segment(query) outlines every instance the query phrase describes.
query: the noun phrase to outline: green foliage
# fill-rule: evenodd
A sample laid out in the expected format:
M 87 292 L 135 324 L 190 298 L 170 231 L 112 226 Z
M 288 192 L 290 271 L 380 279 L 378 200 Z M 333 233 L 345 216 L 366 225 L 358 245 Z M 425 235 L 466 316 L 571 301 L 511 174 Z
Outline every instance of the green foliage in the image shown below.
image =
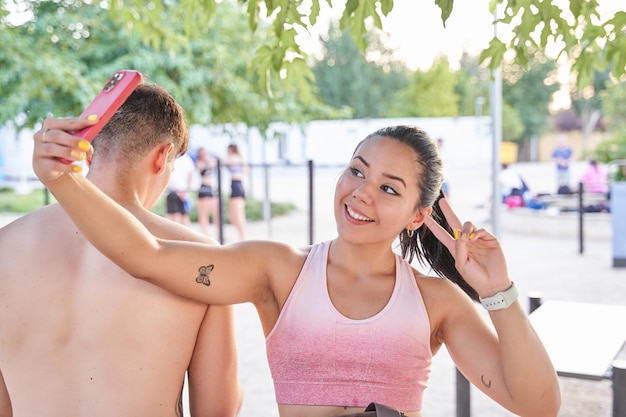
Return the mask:
M 604 163 L 611 164 L 611 171 L 610 175 L 612 180 L 617 181 L 626 181 L 626 130 L 622 130 L 600 143 L 592 152 L 592 156 L 599 161 Z
M 264 220 L 263 213 L 263 201 L 249 198 L 246 198 L 245 207 L 246 219 L 251 222 Z M 293 203 L 287 202 L 270 202 L 271 217 L 287 215 L 298 209 Z M 161 216 L 165 216 L 166 212 L 166 194 L 161 196 L 158 202 L 151 211 Z M 192 222 L 197 222 L 197 196 L 193 195 L 193 206 L 189 213 L 189 216 Z M 223 218 L 225 223 L 228 223 L 229 216 L 228 207 L 228 196 L 224 195 L 223 198 Z
M 27 194 L 16 194 L 11 188 L 0 188 L 0 212 L 4 212 L 27 213 L 37 208 L 44 206 L 46 202 L 45 190 L 41 189 L 34 190 Z M 50 193 L 47 198 L 53 199 Z
M 479 117 L 488 113 L 488 101 L 490 94 L 491 71 L 483 65 L 480 65 L 478 58 L 479 57 L 463 53 L 460 60 L 460 69 L 456 74 L 456 83 L 454 91 L 459 100 L 458 111 L 459 115 L 464 116 L 472 116 L 479 112 Z M 482 104 L 477 103 L 482 100 Z
M 176 20 L 177 13 L 168 15 L 169 7 L 160 7 L 158 29 L 171 33 L 168 41 L 177 40 L 156 49 L 155 42 L 145 43 L 136 29 L 137 22 L 112 19 L 109 11 L 99 6 L 75 0 L 66 0 L 67 4 L 52 2 L 31 2 L 33 18 L 25 24 L 0 26 L 0 36 L 11 37 L 10 46 L 20 45 L 19 51 L 11 49 L 0 55 L 3 70 L 0 74 L 0 125 L 10 121 L 17 121 L 17 125 L 32 127 L 49 115 L 65 117 L 79 114 L 113 72 L 121 68 L 136 69 L 143 73 L 147 81 L 158 83 L 170 91 L 186 110 L 188 122 L 201 124 L 244 123 L 265 132 L 271 123 L 277 121 L 302 122 L 328 111 L 312 97 L 307 97 L 303 89 L 293 84 L 299 77 L 272 86 L 273 96 L 269 97 L 260 85 L 253 66 L 256 50 L 274 36 L 271 32 L 258 30 L 254 34 L 248 29 L 246 20 L 238 3 L 226 2 L 220 5 L 220 17 L 208 21 L 201 34 L 193 32 L 184 38 L 183 20 Z M 309 86 L 312 74 L 302 59 L 295 59 L 287 65 L 291 71 L 306 79 Z M 120 11 L 126 16 L 133 8 Z
M 612 82 L 608 82 L 605 89 L 599 93 L 602 109 L 605 116 L 609 134 L 608 138 L 600 143 L 593 151 L 593 156 L 598 160 L 602 162 L 607 163 L 618 161 L 622 161 L 619 169 L 615 169 L 613 179 L 619 181 L 626 181 L 626 115 L 623 109 L 626 98 L 626 82 L 616 83 Z
M 235 81 L 231 91 L 222 91 L 224 103 L 234 107 L 253 102 L 255 111 L 273 100 L 287 99 L 296 104 L 316 97 L 311 86 L 312 73 L 305 64 L 307 57 L 300 47 L 295 35 L 317 24 L 322 0 L 223 1 L 219 0 L 129 0 L 93 3 L 88 0 L 62 0 L 54 1 L 24 0 L 17 3 L 34 17 L 18 26 L 8 19 L 10 2 L 4 1 L 0 9 L 0 40 L 3 46 L 0 56 L 0 123 L 13 120 L 19 125 L 32 125 L 53 111 L 76 114 L 100 86 L 111 68 L 123 62 L 154 61 L 173 73 L 172 80 L 177 83 L 186 78 L 179 70 L 192 68 L 200 73 L 205 65 L 215 69 L 208 75 L 192 77 L 197 88 L 208 82 L 212 85 L 221 83 L 223 90 L 229 90 L 229 82 Z M 598 0 L 574 0 L 562 3 L 566 9 L 549 0 L 490 0 L 490 10 L 502 4 L 505 11 L 498 24 L 510 26 L 514 35 L 505 43 L 494 37 L 480 58 L 493 69 L 501 66 L 506 51 L 514 51 L 514 62 L 524 68 L 530 63 L 535 52 L 555 43 L 573 64 L 579 90 L 591 83 L 594 71 L 610 70 L 614 80 L 626 73 L 626 11 L 607 17 L 598 15 Z M 344 6 L 340 22 L 341 32 L 348 30 L 361 50 L 365 52 L 371 39 L 366 35 L 371 26 L 382 28 L 381 18 L 392 12 L 394 0 L 348 0 Z M 194 41 L 204 40 L 219 52 L 219 45 L 224 45 L 232 61 L 246 62 L 246 74 L 239 73 L 234 77 L 216 73 L 217 68 L 224 74 L 230 72 L 230 62 L 223 67 L 211 67 L 212 51 Z M 208 102 L 191 116 L 199 120 L 229 118 L 229 110 L 217 110 Z M 454 0 L 435 0 L 445 24 L 453 9 Z M 232 21 L 235 16 L 247 27 L 221 33 L 213 28 Z M 128 48 L 127 61 L 105 60 L 117 48 Z M 159 58 L 137 54 L 140 45 L 163 53 Z M 108 41 L 94 40 L 93 33 L 99 29 L 110 34 Z M 90 62 L 83 58 L 84 45 L 90 45 L 92 57 L 101 59 Z M 319 103 L 314 103 L 303 113 L 310 114 L 320 109 Z M 239 78 L 245 78 L 252 85 L 242 88 Z M 199 88 L 197 95 L 214 98 L 205 94 L 208 88 Z M 268 120 L 256 115 L 251 120 L 263 120 L 262 126 Z M 204 102 L 197 97 L 190 100 L 195 104 Z M 326 5 L 333 6 L 331 0 L 326 0 Z M 181 60 L 184 53 L 192 56 Z M 236 43 L 228 44 L 231 37 Z
M 570 6 L 565 10 L 555 2 L 543 0 L 492 0 L 492 11 L 496 3 L 504 6 L 504 16 L 499 16 L 499 25 L 506 25 L 513 31 L 513 35 L 506 44 L 494 37 L 489 46 L 481 55 L 481 62 L 487 62 L 492 69 L 499 67 L 505 52 L 509 50 L 515 53 L 515 63 L 524 67 L 531 61 L 535 50 L 545 50 L 549 44 L 556 44 L 559 49 L 557 55 L 566 55 L 573 63 L 572 68 L 577 77 L 577 85 L 580 90 L 592 82 L 594 71 L 603 71 L 609 68 L 616 79 L 626 73 L 626 38 L 624 34 L 626 27 L 626 12 L 621 11 L 606 19 L 598 14 L 598 0 L 573 0 L 562 4 Z
M 606 119 L 607 124 L 611 130 L 615 131 L 622 130 L 626 130 L 626 113 L 624 110 L 624 103 L 626 103 L 626 81 L 620 82 L 608 82 L 605 89 L 598 94 L 603 112 Z
M 321 100 L 334 108 L 343 110 L 330 113 L 328 118 L 337 119 L 344 117 L 365 118 L 376 118 L 385 116 L 388 109 L 394 101 L 394 94 L 404 88 L 408 83 L 405 65 L 392 58 L 392 52 L 383 46 L 379 36 L 376 32 L 369 32 L 370 40 L 371 52 L 376 52 L 377 60 L 367 60 L 356 45 L 352 37 L 346 32 L 340 32 L 336 25 L 331 25 L 328 34 L 321 39 L 323 48 L 323 57 L 312 64 L 316 87 Z
M 25 195 L 17 194 L 10 188 L 2 188 L 0 191 L 0 212 L 28 213 L 42 207 L 46 204 L 46 198 L 49 204 L 56 202 L 53 195 L 44 189 L 36 189 Z M 258 221 L 263 220 L 263 201 L 252 199 L 246 199 L 246 217 L 248 221 Z M 286 202 L 270 202 L 271 212 L 272 217 L 286 215 L 296 210 L 297 207 L 292 203 Z M 155 213 L 161 216 L 165 215 L 166 208 L 165 201 L 166 195 L 164 194 L 152 210 Z M 197 221 L 197 204 L 194 204 L 194 208 L 190 211 L 190 217 L 194 222 Z M 224 218 L 226 222 L 228 218 L 228 204 L 224 204 Z M 225 196 L 223 201 L 227 202 L 227 196 Z
M 516 64 L 505 63 L 502 70 L 503 86 L 503 100 L 516 110 L 524 127 L 522 134 L 517 140 L 525 140 L 535 136 L 539 136 L 548 125 L 549 105 L 553 93 L 558 90 L 558 85 L 554 82 L 548 84 L 550 74 L 556 69 L 554 61 L 546 59 L 538 50 L 530 57 L 526 68 Z
M 458 104 L 460 99 L 455 90 L 457 83 L 457 75 L 450 70 L 448 60 L 445 56 L 436 59 L 429 71 L 414 71 L 409 85 L 394 102 L 388 113 L 388 117 L 449 117 L 458 115 Z
M 520 140 L 523 136 L 524 130 L 524 126 L 520 118 L 519 112 L 509 103 L 504 102 L 502 106 L 502 140 L 508 142 L 520 142 Z

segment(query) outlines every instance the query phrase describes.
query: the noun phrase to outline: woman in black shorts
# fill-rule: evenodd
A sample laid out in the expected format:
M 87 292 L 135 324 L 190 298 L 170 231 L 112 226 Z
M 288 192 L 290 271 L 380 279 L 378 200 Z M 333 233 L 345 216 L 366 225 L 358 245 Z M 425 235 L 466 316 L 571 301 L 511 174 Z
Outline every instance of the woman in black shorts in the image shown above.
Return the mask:
M 214 187 L 215 183 L 215 171 L 217 167 L 217 158 L 213 155 L 207 152 L 205 148 L 199 148 L 197 153 L 196 166 L 201 178 L 201 185 L 198 192 L 197 213 L 198 211 L 198 221 L 202 233 L 209 234 L 209 224 L 219 225 L 220 220 L 219 201 L 216 194 L 218 190 Z
M 235 144 L 229 144 L 227 150 L 227 156 L 225 161 L 225 165 L 229 171 L 231 176 L 231 193 L 229 201 L 229 213 L 230 223 L 234 225 L 237 230 L 240 241 L 245 239 L 246 220 L 245 209 L 245 191 L 242 182 L 246 165 L 237 145 Z

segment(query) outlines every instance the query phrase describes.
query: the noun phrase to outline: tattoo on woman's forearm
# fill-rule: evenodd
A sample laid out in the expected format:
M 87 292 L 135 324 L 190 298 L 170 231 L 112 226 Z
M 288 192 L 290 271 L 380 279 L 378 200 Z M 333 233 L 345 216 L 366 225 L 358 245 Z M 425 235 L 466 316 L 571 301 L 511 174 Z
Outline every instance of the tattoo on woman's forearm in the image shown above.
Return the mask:
M 489 379 L 487 383 L 485 380 L 484 375 L 481 375 L 481 380 L 485 387 L 489 389 L 491 387 L 492 383 L 491 379 L 490 381 Z
M 210 286 L 211 282 L 209 276 L 210 272 L 212 272 L 214 268 L 214 265 L 208 265 L 206 266 L 202 266 L 198 269 L 199 274 L 196 278 L 196 282 L 202 284 L 206 286 Z

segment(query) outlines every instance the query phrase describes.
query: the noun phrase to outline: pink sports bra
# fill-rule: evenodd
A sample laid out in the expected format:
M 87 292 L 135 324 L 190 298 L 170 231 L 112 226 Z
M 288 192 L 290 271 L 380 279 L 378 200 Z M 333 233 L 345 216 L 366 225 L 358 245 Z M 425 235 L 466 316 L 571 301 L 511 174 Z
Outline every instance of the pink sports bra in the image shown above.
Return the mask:
M 326 270 L 330 240 L 313 247 L 274 327 L 266 339 L 267 354 L 278 404 L 343 406 L 364 408 L 371 402 L 378 402 L 405 411 L 421 411 L 423 392 L 427 385 L 432 360 L 429 319 L 410 265 L 396 254 L 396 283 L 389 302 L 381 311 L 372 317 L 360 320 L 349 319 L 335 309 L 328 294 Z

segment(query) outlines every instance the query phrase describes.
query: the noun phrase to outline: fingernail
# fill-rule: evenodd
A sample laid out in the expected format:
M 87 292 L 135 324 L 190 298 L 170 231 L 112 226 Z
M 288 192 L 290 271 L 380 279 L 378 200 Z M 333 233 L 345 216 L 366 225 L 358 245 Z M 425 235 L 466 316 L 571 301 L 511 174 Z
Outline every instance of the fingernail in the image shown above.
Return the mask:
M 460 233 L 459 229 L 453 229 L 453 231 L 454 239 L 457 240 L 459 239 Z
M 475 237 L 475 233 L 472 232 L 469 236 L 469 239 L 471 239 Z
M 78 146 L 81 150 L 86 151 L 90 149 L 90 144 L 88 141 L 82 140 L 78 143 Z
M 96 121 L 100 118 L 99 117 L 97 114 L 92 114 L 87 117 L 87 120 L 91 122 Z
M 78 165 L 72 165 L 72 168 L 75 173 L 80 173 L 82 171 L 82 167 Z
M 87 155 L 83 152 L 79 152 L 75 150 L 72 150 L 71 153 L 71 155 L 75 157 L 75 158 L 79 160 L 83 160 L 86 156 Z

